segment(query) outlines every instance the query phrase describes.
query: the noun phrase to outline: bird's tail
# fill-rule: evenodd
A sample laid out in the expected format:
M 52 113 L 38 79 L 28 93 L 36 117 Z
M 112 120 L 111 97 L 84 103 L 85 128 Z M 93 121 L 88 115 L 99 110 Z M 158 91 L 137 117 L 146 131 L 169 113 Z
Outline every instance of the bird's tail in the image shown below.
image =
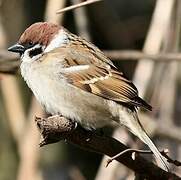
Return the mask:
M 136 111 L 134 112 L 133 113 L 134 120 L 129 118 L 130 120 L 126 121 L 129 123 L 124 124 L 130 131 L 146 144 L 147 144 L 150 149 L 158 160 L 160 161 L 161 165 L 164 170 L 169 171 L 168 163 L 166 161 L 161 154 L 157 148 L 151 140 L 142 126 L 137 115 Z

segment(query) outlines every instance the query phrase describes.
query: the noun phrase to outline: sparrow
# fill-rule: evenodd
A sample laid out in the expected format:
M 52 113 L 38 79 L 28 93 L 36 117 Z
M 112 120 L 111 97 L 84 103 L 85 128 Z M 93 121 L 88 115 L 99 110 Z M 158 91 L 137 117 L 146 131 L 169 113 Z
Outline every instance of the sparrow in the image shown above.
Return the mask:
M 83 127 L 87 129 L 96 129 L 111 124 L 114 122 L 120 126 L 124 126 L 148 146 L 160 162 L 163 169 L 168 171 L 168 166 L 166 161 L 162 156 L 147 134 L 140 122 L 137 113 L 137 108 L 142 107 L 148 110 L 152 110 L 151 106 L 138 96 L 138 91 L 134 84 L 125 77 L 123 73 L 118 71 L 109 58 L 104 55 L 104 53 L 91 43 L 80 37 L 71 33 L 63 27 L 49 22 L 39 22 L 33 24 L 24 31 L 16 44 L 8 48 L 8 50 L 20 54 L 21 63 L 20 67 L 22 76 L 40 103 L 48 113 L 55 115 L 60 114 L 78 123 Z

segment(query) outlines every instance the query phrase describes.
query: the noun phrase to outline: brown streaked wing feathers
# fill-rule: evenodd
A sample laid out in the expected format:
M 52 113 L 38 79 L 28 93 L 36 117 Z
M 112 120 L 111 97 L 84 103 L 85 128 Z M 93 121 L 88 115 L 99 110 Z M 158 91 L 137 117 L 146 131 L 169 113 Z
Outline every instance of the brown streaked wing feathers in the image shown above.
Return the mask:
M 114 77 L 114 73 L 107 71 L 103 71 L 103 68 L 97 67 L 99 66 L 90 65 L 89 69 L 85 70 L 81 70 L 78 72 L 74 72 L 70 73 L 70 72 L 64 74 L 72 84 L 77 86 L 80 88 L 85 85 L 89 86 L 89 92 L 103 97 L 109 99 L 116 101 L 128 102 L 136 96 L 137 96 L 137 89 L 134 89 L 127 80 L 125 82 L 123 77 L 118 79 L 119 78 Z M 106 79 L 101 79 L 104 78 Z
M 89 69 L 73 71 L 72 72 L 68 71 L 68 72 L 64 71 L 64 76 L 67 78 L 68 82 L 77 87 L 81 89 L 105 98 L 111 100 L 122 103 L 125 103 L 131 106 L 138 106 L 143 107 L 149 110 L 153 109 L 143 100 L 139 97 L 138 96 L 138 92 L 136 88 L 132 82 L 126 79 L 123 75 L 123 73 L 116 71 L 118 70 L 111 69 L 111 68 L 110 64 L 105 63 L 105 59 L 102 63 L 98 62 L 101 60 L 101 56 L 96 56 L 88 51 L 87 51 L 85 55 L 85 49 L 83 52 L 81 48 L 71 48 L 71 51 L 66 50 L 68 54 L 65 56 L 70 58 L 71 59 L 66 59 L 67 63 L 66 67 L 70 67 L 76 65 L 74 64 L 85 65 L 89 65 Z M 73 63 L 71 65 L 71 62 L 75 62 Z M 99 60 L 96 58 L 99 57 Z M 68 49 L 70 48 L 65 48 Z M 73 61 L 71 60 L 74 59 Z

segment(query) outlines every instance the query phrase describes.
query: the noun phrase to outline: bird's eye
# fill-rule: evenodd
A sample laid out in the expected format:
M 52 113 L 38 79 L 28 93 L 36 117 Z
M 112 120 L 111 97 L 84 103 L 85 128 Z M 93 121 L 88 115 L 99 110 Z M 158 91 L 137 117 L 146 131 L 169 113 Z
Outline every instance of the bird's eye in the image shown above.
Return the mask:
M 33 44 L 33 42 L 31 41 L 27 44 L 30 46 L 34 45 Z
M 33 47 L 34 45 L 35 44 L 31 41 L 29 42 L 24 43 L 25 50 L 26 49 L 28 49 Z

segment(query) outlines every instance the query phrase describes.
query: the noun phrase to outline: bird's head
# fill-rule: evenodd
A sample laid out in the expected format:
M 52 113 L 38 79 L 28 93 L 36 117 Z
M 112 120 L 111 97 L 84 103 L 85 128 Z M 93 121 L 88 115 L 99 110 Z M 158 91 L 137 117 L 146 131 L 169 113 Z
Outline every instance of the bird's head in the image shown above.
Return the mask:
M 67 38 L 66 32 L 64 28 L 58 25 L 52 23 L 44 22 L 39 22 L 33 24 L 24 31 L 19 40 L 16 44 L 8 48 L 8 50 L 12 52 L 19 53 L 22 61 L 32 61 L 36 60 L 41 57 L 44 53 L 50 52 L 50 51 L 67 43 L 68 41 L 68 36 Z

